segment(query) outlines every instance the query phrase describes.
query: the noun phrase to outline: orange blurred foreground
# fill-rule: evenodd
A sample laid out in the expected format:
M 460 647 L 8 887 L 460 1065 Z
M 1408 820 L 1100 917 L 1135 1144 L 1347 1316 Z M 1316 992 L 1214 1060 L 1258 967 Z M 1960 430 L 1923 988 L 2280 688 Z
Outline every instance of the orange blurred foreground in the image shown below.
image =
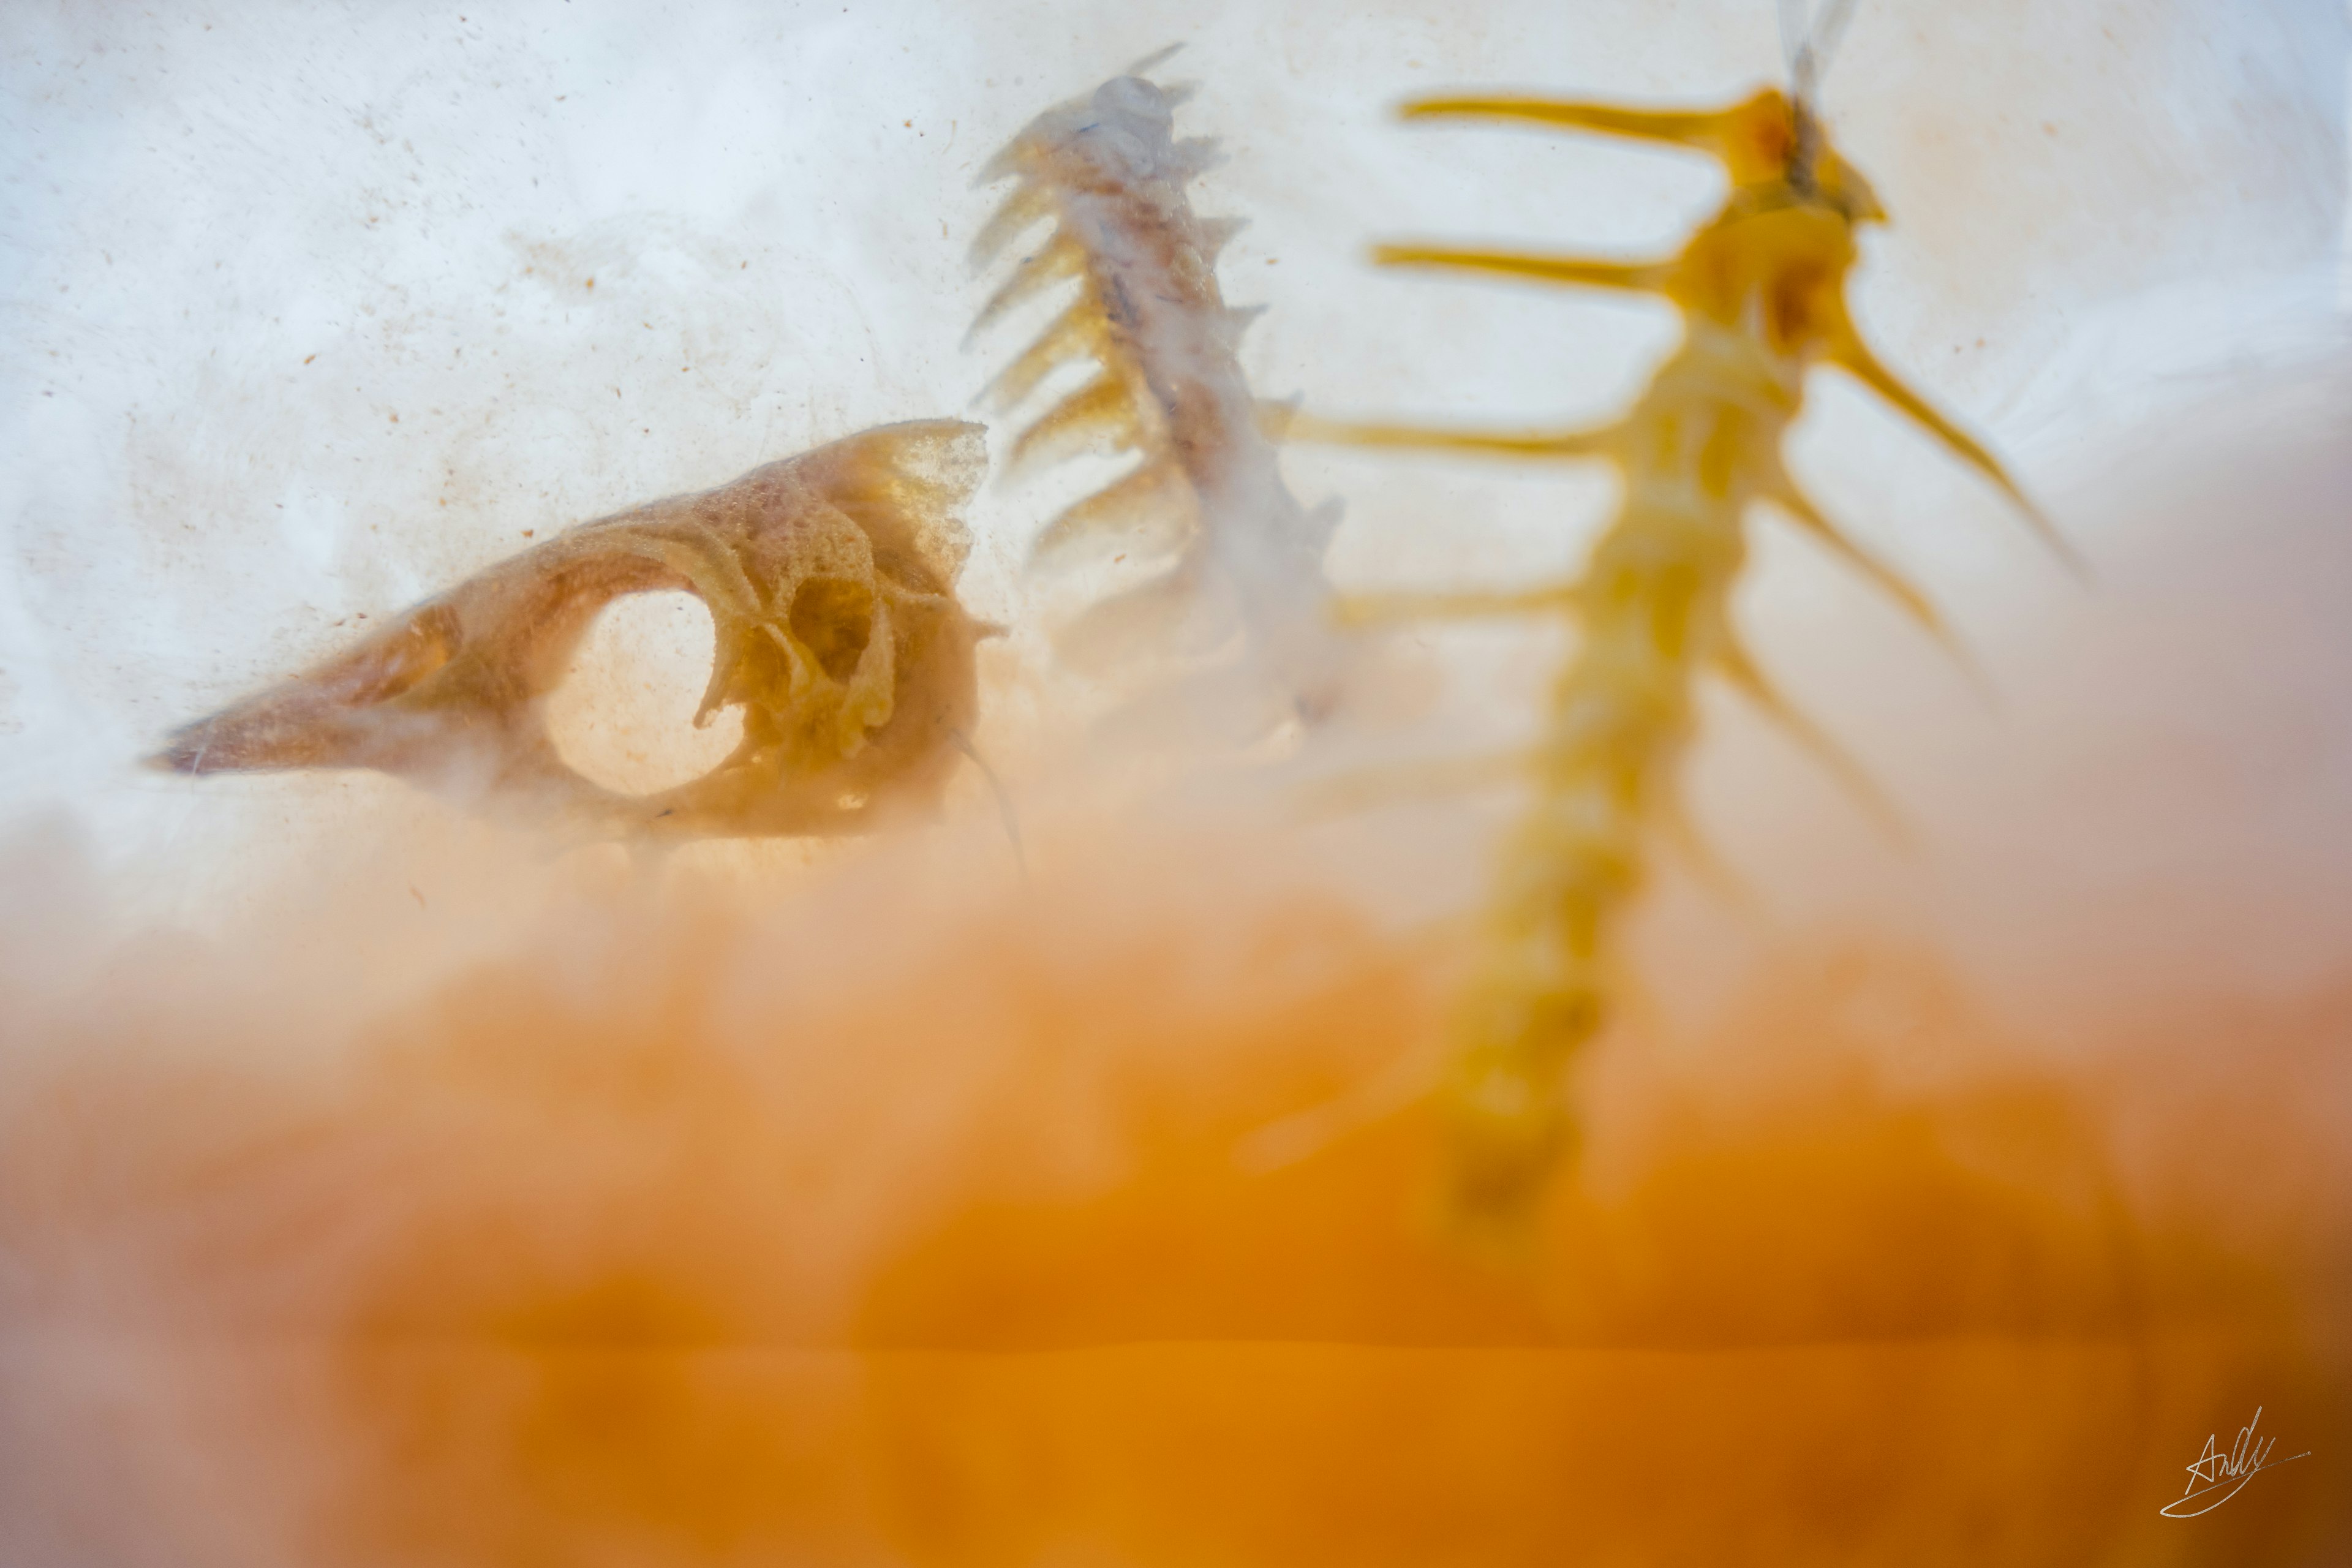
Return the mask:
M 1382 935 L 1277 851 L 1234 843 L 1110 848 L 1024 891 L 887 845 L 795 898 L 674 887 L 580 903 L 460 976 L 364 1021 L 346 1049 L 299 999 L 201 946 L 122 954 L 113 982 L 49 995 L 25 964 L 5 977 L 41 1048 L 11 1054 L 0 1149 L 0 1552 L 9 1563 L 337 1564 L 2276 1563 L 2331 1561 L 2351 1538 L 2352 1381 L 2345 1352 L 2343 1157 L 2308 1110 L 2352 995 L 2231 1025 L 2232 1096 L 2191 1069 L 2210 1037 L 2131 1041 L 2142 1079 L 2055 1074 L 1988 1032 L 1920 958 L 1884 952 L 1794 955 L 1707 1040 L 1618 1040 L 1595 1066 L 1593 1153 L 1521 1266 L 1473 1259 L 1423 1226 L 1432 1135 L 1416 1103 L 1286 1142 L 1267 1133 L 1431 1051 L 1452 958 Z M 2159 1518 L 2210 1432 L 2226 1445 L 2257 1408 L 2292 1463 L 2200 1519 Z

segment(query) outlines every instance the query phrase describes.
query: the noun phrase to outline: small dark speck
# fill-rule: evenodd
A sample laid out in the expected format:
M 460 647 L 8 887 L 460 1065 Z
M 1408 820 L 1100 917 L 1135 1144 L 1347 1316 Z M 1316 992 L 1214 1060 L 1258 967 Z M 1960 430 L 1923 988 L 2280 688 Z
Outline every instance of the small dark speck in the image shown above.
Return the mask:
M 314 362 L 317 356 L 314 353 L 310 355 L 307 355 L 302 363 L 306 365 Z
M 595 279 L 592 276 L 586 279 L 585 286 L 587 289 L 593 290 L 595 286 Z
M 424 895 L 412 884 L 408 889 L 421 910 L 427 907 Z
M 535 530 L 529 529 L 521 531 L 522 536 L 527 539 L 531 538 L 535 536 Z
M 672 816 L 675 808 L 668 808 L 656 815 L 656 819 Z
M 399 423 L 399 416 L 395 412 L 390 416 L 390 422 L 394 423 Z
M 2046 134 L 2053 136 L 2056 134 L 2056 128 L 2053 122 L 2045 121 L 2042 123 L 2042 128 Z

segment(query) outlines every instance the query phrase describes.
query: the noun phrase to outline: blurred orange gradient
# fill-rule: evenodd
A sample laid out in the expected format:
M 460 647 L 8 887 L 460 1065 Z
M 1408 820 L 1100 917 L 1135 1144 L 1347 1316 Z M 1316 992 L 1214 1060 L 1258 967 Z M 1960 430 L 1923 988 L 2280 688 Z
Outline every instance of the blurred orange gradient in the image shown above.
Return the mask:
M 2132 1076 L 2050 1068 L 1982 1020 L 1930 955 L 1874 943 L 1790 942 L 1717 1023 L 1692 1038 L 1616 1038 L 1586 1083 L 1597 1142 L 1523 1260 L 1471 1258 L 1423 1221 L 1432 1142 L 1412 1082 L 1458 957 L 1445 935 L 1382 931 L 1288 837 L 1193 827 L 1046 834 L 1028 887 L 984 838 L 898 842 L 787 885 L 585 874 L 512 942 L 367 1017 L 223 947 L 121 949 L 68 1006 L 15 965 L 11 1010 L 53 1048 L 11 1058 L 0 1150 L 0 1510 L 23 1561 L 334 1563 L 2077 1563 L 2315 1562 L 2346 1539 L 2352 1378 L 2346 1356 L 2344 1152 L 2306 1097 L 2341 1079 L 2352 990 L 2228 1022 L 2232 1089 L 2199 1071 L 2204 1031 L 2131 1041 Z M 2195 1521 L 2159 1518 L 2204 1439 L 2260 1408 L 2296 1462 Z M 1383 1074 L 1409 1086 L 1390 1103 L 1317 1119 Z

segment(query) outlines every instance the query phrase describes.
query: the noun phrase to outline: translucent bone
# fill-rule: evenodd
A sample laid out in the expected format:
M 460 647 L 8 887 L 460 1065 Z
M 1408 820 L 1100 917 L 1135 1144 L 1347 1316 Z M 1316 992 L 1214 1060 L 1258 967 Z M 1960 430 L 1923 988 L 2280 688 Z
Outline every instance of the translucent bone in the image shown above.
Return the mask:
M 664 837 L 835 834 L 862 830 L 898 811 L 934 806 L 959 756 L 950 736 L 971 727 L 976 702 L 972 645 L 986 630 L 966 615 L 951 592 L 969 543 L 957 512 L 983 468 L 980 426 L 930 421 L 882 427 L 757 470 L 719 489 L 659 502 L 570 530 L 410 610 L 352 649 L 175 733 L 155 763 L 187 773 L 331 767 L 373 768 L 470 801 L 594 834 Z M 656 795 L 629 797 L 591 784 L 561 761 L 545 730 L 543 705 L 600 608 L 627 593 L 690 592 L 711 612 L 715 664 L 698 721 L 723 705 L 743 709 L 744 738 L 734 752 L 705 776 Z
M 1377 265 L 1394 267 L 1424 267 L 1485 272 L 1563 285 L 1636 291 L 1659 291 L 1670 280 L 1673 262 L 1626 263 L 1580 258 L 1531 256 L 1507 252 L 1463 250 L 1420 245 L 1384 245 L 1375 247 L 1372 258 Z
M 1362 446 L 1432 451 L 1458 451 L 1531 458 L 1589 458 L 1609 455 L 1612 429 L 1509 432 L 1483 432 L 1408 425 L 1335 421 L 1276 407 L 1268 411 L 1265 423 L 1280 439 L 1318 444 Z
M 1858 334 L 1848 329 L 1826 358 L 1846 371 L 1923 429 L 1940 445 L 1990 481 L 2010 501 L 2042 541 L 2080 579 L 2088 580 L 2088 565 L 2010 476 L 2001 463 L 1982 445 L 1959 429 L 1880 363 Z
M 1069 549 L 1083 540 L 1130 534 L 1145 546 L 1180 547 L 1198 527 L 1197 500 L 1179 467 L 1170 460 L 1147 461 L 1108 486 L 1066 508 L 1045 526 L 1033 547 L 1033 558 L 1043 559 Z
M 1091 358 L 1102 371 L 1015 439 L 1017 461 L 1046 461 L 1089 448 L 1139 451 L 1139 467 L 1049 523 L 1036 551 L 1043 560 L 1080 538 L 1105 538 L 1130 524 L 1148 548 L 1175 547 L 1178 568 L 1149 591 L 1118 596 L 1088 610 L 1060 641 L 1064 654 L 1101 667 L 1111 654 L 1180 664 L 1208 622 L 1236 616 L 1244 636 L 1236 648 L 1219 640 L 1214 656 L 1250 671 L 1241 682 L 1215 681 L 1220 691 L 1263 687 L 1244 702 L 1254 713 L 1318 717 L 1332 709 L 1350 655 L 1321 613 L 1328 592 L 1320 563 L 1334 516 L 1301 507 L 1284 484 L 1235 350 L 1256 310 L 1228 308 L 1216 281 L 1215 258 L 1240 225 L 1194 214 L 1184 186 L 1216 158 L 1211 142 L 1173 138 L 1173 110 L 1182 96 L 1140 78 L 1139 69 L 1038 116 L 991 163 L 986 178 L 1017 178 L 1019 190 L 983 236 L 989 249 L 1041 216 L 1054 222 L 1053 235 L 983 309 L 976 332 L 1015 300 L 1072 272 L 1082 277 L 1076 304 L 998 379 L 992 395 L 1009 406 L 1036 391 L 1055 366 Z M 1186 594 L 1215 595 L 1221 604 L 1192 616 L 1175 601 Z M 1206 681 L 1213 671 L 1177 668 L 1176 680 Z
M 1407 120 L 1466 118 L 1510 120 L 1678 147 L 1715 155 L 1726 163 L 1736 184 L 1748 184 L 1780 174 L 1796 147 L 1795 116 L 1786 99 L 1777 90 L 1766 89 L 1736 105 L 1718 110 L 1648 110 L 1600 103 L 1509 97 L 1461 97 L 1423 100 L 1404 105 L 1401 115 Z
M 1842 745 L 1786 698 L 1736 640 L 1720 639 L 1712 652 L 1712 665 L 1738 691 L 1802 748 L 1896 841 L 1908 844 L 1916 837 L 1905 816 L 1865 770 Z
M 1142 445 L 1149 437 L 1145 423 L 1128 387 L 1118 374 L 1105 372 L 1074 391 L 1022 432 L 1013 444 L 1008 461 L 1014 468 L 1054 461 L 1082 450 L 1128 450 Z
M 1774 489 L 1765 498 L 1899 605 L 1919 626 L 1944 645 L 1956 647 L 1938 612 L 1923 593 L 1894 569 L 1862 548 L 1819 510 L 1793 484 Z

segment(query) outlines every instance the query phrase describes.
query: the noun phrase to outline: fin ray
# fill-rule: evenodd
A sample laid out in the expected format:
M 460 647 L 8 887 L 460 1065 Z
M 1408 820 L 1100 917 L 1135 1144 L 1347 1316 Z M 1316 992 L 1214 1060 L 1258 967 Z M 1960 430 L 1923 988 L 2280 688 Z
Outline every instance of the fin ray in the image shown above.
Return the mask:
M 1514 97 L 1434 97 L 1409 101 L 1401 108 L 1400 117 L 1408 120 L 1465 118 L 1513 120 L 1704 150 L 1720 134 L 1726 119 L 1724 111 L 1643 110 L 1599 103 Z

